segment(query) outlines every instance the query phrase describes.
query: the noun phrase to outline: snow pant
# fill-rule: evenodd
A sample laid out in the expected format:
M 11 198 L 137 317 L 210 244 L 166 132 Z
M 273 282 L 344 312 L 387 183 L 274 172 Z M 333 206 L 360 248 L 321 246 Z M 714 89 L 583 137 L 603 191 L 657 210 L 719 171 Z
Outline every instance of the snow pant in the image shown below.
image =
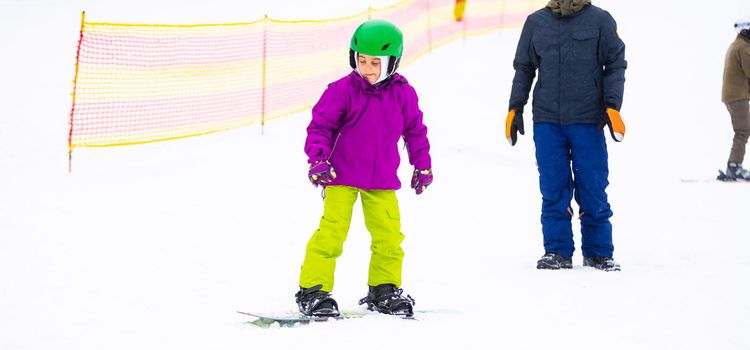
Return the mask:
M 750 101 L 746 100 L 741 100 L 739 101 L 731 102 L 726 104 L 728 110 L 730 115 L 734 132 L 733 143 L 728 161 L 733 163 L 742 164 L 745 156 L 746 145 L 750 136 Z
M 299 285 L 305 289 L 321 284 L 323 291 L 331 292 L 333 288 L 336 259 L 342 254 L 343 247 L 350 225 L 353 207 L 358 195 L 361 195 L 365 224 L 371 235 L 371 255 L 368 278 L 368 285 L 393 284 L 398 288 L 401 284 L 402 262 L 404 253 L 401 246 L 404 236 L 401 232 L 400 215 L 395 190 L 374 190 L 368 191 L 346 186 L 330 186 L 325 189 L 324 212 L 318 229 L 308 242 L 304 261 L 302 266 Z
M 573 213 L 570 203 L 574 197 L 578 204 L 582 239 L 581 249 L 584 257 L 609 256 L 613 255 L 612 228 L 609 219 L 612 215 L 605 190 L 608 185 L 608 154 L 603 130 L 595 124 L 583 124 L 561 125 L 546 123 L 534 123 L 534 140 L 536 147 L 536 158 L 539 174 L 539 180 L 542 197 L 542 210 L 541 219 L 545 252 L 559 254 L 570 259 L 575 251 L 571 224 Z

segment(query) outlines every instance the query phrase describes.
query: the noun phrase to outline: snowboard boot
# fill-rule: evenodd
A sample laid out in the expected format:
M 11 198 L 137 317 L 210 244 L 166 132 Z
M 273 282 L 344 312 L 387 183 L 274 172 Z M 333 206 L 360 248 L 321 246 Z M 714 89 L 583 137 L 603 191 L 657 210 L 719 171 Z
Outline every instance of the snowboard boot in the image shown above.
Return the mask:
M 335 317 L 340 315 L 337 303 L 328 292 L 321 291 L 322 285 L 317 285 L 310 288 L 304 288 L 300 287 L 300 291 L 295 294 L 297 304 L 301 313 L 307 316 L 320 317 Z
M 728 162 L 727 166 L 726 173 L 719 175 L 718 179 L 724 181 L 736 181 L 740 180 L 742 181 L 746 181 L 750 180 L 750 171 L 742 167 L 742 165 L 734 162 Z
M 564 257 L 556 253 L 545 253 L 537 263 L 537 269 L 544 270 L 572 269 L 572 259 Z
M 396 315 L 408 317 L 412 317 L 414 313 L 413 308 L 415 301 L 410 295 L 402 296 L 403 290 L 392 284 L 382 284 L 374 287 L 370 286 L 368 295 L 359 301 L 359 305 L 367 303 L 368 310 L 375 311 L 386 314 Z
M 599 270 L 608 271 L 621 271 L 620 265 L 611 257 L 603 256 L 599 256 L 597 257 L 584 257 L 583 264 L 585 266 L 592 267 Z

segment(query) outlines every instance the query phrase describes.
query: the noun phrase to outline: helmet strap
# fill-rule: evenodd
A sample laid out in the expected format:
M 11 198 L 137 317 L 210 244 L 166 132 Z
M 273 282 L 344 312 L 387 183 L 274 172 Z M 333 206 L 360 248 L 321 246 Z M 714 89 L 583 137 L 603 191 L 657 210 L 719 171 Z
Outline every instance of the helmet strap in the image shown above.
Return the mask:
M 355 70 L 359 69 L 358 68 L 357 55 L 354 50 L 350 49 L 349 52 L 349 59 L 350 67 Z
M 380 83 L 386 79 L 390 76 L 388 66 L 389 68 L 390 60 L 390 56 L 376 56 L 380 59 L 381 63 L 381 70 L 380 76 L 376 82 L 372 85 L 376 85 Z
M 401 57 L 390 56 L 390 58 L 388 68 L 389 76 L 394 74 L 398 67 L 399 66 Z

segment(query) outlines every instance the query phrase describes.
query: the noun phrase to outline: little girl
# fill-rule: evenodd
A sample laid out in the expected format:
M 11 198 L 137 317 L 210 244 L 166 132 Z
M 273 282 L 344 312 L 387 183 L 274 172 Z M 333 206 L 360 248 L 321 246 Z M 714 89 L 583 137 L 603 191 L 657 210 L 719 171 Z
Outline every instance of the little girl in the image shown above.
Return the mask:
M 369 309 L 388 314 L 412 316 L 414 300 L 400 289 L 403 253 L 401 245 L 404 236 L 400 231 L 400 214 L 395 192 L 401 185 L 397 176 L 400 160 L 398 148 L 399 138 L 404 138 L 410 162 L 415 168 L 410 185 L 420 195 L 432 182 L 430 148 L 416 93 L 404 77 L 396 73 L 403 50 L 403 39 L 400 30 L 394 25 L 384 20 L 372 20 L 359 25 L 351 39 L 349 62 L 354 71 L 343 78 L 330 84 L 312 111 L 312 120 L 308 127 L 305 148 L 310 163 L 309 178 L 313 184 L 325 188 L 324 212 L 318 229 L 309 240 L 299 282 L 300 290 L 295 297 L 301 313 L 311 316 L 339 316 L 338 303 L 330 296 L 334 283 L 335 260 L 341 255 L 350 224 L 353 206 L 358 196 L 361 196 L 366 226 L 372 237 L 371 254 L 368 279 L 369 293 L 359 304 L 367 303 Z

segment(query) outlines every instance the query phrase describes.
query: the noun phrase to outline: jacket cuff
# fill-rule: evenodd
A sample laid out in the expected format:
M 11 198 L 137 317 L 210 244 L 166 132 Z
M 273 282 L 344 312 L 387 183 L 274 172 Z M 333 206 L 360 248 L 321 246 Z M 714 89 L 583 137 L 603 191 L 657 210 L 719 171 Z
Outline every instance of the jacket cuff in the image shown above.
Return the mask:
M 316 156 L 314 157 L 309 157 L 308 162 L 308 164 L 313 164 L 317 162 L 326 160 L 328 158 L 321 156 Z
M 415 162 L 414 167 L 415 169 L 422 170 L 427 170 L 432 168 L 431 164 L 431 160 L 427 159 L 429 160 L 426 160 Z

